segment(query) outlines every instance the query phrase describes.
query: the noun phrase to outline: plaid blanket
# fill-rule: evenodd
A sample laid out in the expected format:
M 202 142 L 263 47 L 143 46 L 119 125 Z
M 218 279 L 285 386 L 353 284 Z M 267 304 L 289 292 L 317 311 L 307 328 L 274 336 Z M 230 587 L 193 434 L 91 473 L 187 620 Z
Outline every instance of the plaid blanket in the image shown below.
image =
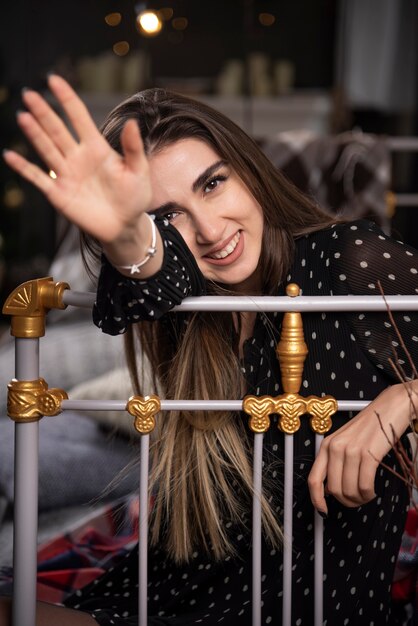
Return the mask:
M 383 138 L 356 131 L 328 136 L 319 136 L 307 130 L 281 132 L 273 137 L 261 142 L 261 148 L 275 165 L 300 189 L 314 198 L 322 208 L 333 214 L 350 219 L 368 218 L 373 220 L 385 230 L 389 230 L 389 221 L 387 195 L 391 182 L 391 157 L 389 149 Z
M 130 496 L 98 509 L 93 516 L 77 527 L 39 546 L 38 552 L 37 599 L 57 604 L 62 603 L 66 597 L 85 586 L 126 555 L 136 545 L 138 538 L 138 523 L 139 505 L 137 496 Z M 0 595 L 10 595 L 12 590 L 12 569 L 3 567 L 0 571 Z
M 408 513 L 405 529 L 394 575 L 392 587 L 392 596 L 395 602 L 404 604 L 409 603 L 413 605 L 415 613 L 418 617 L 418 511 L 416 507 L 412 506 Z M 417 617 L 414 623 L 418 623 Z

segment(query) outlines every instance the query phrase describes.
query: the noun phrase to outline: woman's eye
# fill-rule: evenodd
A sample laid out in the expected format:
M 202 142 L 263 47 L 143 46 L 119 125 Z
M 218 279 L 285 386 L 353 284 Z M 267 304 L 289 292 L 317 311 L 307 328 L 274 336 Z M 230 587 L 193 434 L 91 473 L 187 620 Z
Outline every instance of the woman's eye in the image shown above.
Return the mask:
M 174 211 L 171 211 L 166 213 L 162 216 L 170 222 L 171 221 L 178 215 L 178 212 Z
M 204 192 L 207 193 L 212 191 L 222 182 L 226 180 L 226 176 L 221 176 L 219 175 L 209 180 L 206 184 L 204 188 Z

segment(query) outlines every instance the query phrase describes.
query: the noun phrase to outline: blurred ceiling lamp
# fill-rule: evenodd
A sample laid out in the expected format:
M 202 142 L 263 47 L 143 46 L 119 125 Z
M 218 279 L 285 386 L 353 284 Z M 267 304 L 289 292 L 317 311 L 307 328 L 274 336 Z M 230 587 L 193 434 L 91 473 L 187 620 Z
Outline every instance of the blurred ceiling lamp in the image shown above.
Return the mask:
M 270 13 L 260 13 L 258 17 L 260 24 L 264 26 L 272 26 L 274 23 L 276 19 L 274 15 Z
M 130 48 L 129 43 L 126 41 L 119 41 L 113 45 L 113 52 L 118 56 L 124 56 L 129 53 Z
M 55 172 L 51 169 L 49 172 L 49 176 L 53 179 L 57 179 L 57 176 Z
M 118 26 L 120 23 L 122 19 L 121 13 L 117 12 L 112 13 L 108 14 L 104 17 L 106 24 L 110 26 Z
M 149 10 L 144 10 L 137 15 L 136 21 L 138 26 L 141 33 L 147 36 L 155 36 L 161 31 L 162 27 L 162 20 L 158 12 Z

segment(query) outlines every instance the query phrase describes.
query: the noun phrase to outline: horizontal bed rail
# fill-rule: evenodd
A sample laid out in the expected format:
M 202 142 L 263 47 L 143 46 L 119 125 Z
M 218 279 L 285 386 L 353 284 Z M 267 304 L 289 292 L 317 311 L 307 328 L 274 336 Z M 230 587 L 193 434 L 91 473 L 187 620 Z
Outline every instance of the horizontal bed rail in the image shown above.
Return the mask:
M 209 311 L 280 312 L 290 311 L 309 312 L 324 312 L 385 311 L 389 307 L 392 311 L 409 310 L 418 310 L 418 296 L 349 296 L 302 296 L 297 297 L 296 305 L 294 297 L 284 296 L 212 296 L 190 297 L 185 299 L 182 304 L 173 308 L 174 312 Z M 64 304 L 84 308 L 90 308 L 94 305 L 96 297 L 95 293 L 85 293 L 76 291 L 66 290 L 63 294 L 62 300 Z

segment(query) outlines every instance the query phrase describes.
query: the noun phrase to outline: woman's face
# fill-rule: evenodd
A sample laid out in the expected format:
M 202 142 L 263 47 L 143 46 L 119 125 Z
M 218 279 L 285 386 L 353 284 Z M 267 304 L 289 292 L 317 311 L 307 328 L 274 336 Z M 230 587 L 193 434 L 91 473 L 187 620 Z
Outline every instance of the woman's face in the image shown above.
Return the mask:
M 242 181 L 208 144 L 200 140 L 189 138 L 173 143 L 149 157 L 151 179 L 153 194 L 152 211 L 167 218 L 180 233 L 196 259 L 197 263 L 205 278 L 233 287 L 240 291 L 258 292 L 261 282 L 257 269 L 261 251 L 263 227 L 263 216 L 261 208 Z

